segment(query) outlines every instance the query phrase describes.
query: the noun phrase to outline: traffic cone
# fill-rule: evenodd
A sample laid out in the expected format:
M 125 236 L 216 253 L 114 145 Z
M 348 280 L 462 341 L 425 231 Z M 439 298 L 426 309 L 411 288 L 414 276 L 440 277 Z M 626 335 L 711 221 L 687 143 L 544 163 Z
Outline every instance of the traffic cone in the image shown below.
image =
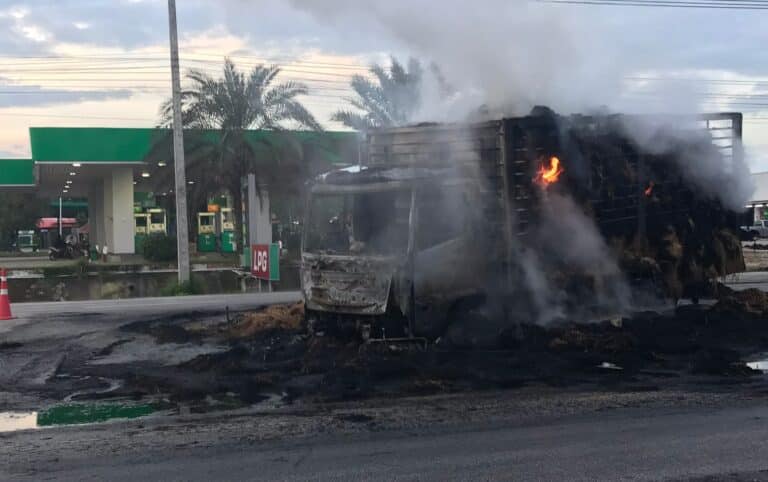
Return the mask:
M 10 302 L 8 294 L 7 274 L 5 269 L 0 269 L 0 321 L 9 320 L 13 318 L 11 312 Z

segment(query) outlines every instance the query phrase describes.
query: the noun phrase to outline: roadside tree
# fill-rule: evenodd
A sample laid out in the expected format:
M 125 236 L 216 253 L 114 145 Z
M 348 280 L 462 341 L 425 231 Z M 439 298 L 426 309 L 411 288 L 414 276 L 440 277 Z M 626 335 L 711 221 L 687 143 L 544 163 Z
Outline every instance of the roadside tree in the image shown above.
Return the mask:
M 397 126 L 407 123 L 419 107 L 421 98 L 420 91 L 424 73 L 421 63 L 415 59 L 409 59 L 407 68 L 392 56 L 390 68 L 386 68 L 380 65 L 372 65 L 369 70 L 374 79 L 360 75 L 353 76 L 350 84 L 356 96 L 347 100 L 355 110 L 343 109 L 332 114 L 331 119 L 353 129 L 364 132 L 372 129 Z
M 237 238 L 242 232 L 242 181 L 249 174 L 256 174 L 258 186 L 279 184 L 278 173 L 289 171 L 284 164 L 298 163 L 301 158 L 301 146 L 288 129 L 321 130 L 321 126 L 301 102 L 300 97 L 309 93 L 308 87 L 302 83 L 292 81 L 278 82 L 280 67 L 272 65 L 256 65 L 247 73 L 239 70 L 231 60 L 226 59 L 221 77 L 215 77 L 198 70 L 192 70 L 185 75 L 189 86 L 182 91 L 182 118 L 185 131 L 187 178 L 193 182 L 188 188 L 191 209 L 205 203 L 207 197 L 220 196 L 224 190 L 233 197 Z M 161 126 L 170 126 L 172 122 L 172 104 L 170 98 L 161 107 Z M 163 142 L 157 144 L 156 149 L 170 149 L 170 136 Z M 254 135 L 252 130 L 266 131 L 270 134 Z

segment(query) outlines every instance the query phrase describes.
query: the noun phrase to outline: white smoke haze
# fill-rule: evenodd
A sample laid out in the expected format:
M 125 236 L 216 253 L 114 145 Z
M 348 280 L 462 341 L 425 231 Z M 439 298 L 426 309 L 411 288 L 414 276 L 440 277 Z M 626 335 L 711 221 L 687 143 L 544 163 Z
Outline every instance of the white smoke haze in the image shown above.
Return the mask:
M 374 25 L 376 30 L 388 32 L 393 47 L 400 46 L 410 54 L 439 66 L 445 76 L 458 90 L 448 101 L 430 94 L 437 91 L 426 84 L 422 108 L 413 121 L 433 121 L 462 120 L 481 105 L 487 106 L 491 117 L 526 115 L 534 105 L 546 105 L 562 113 L 581 112 L 604 106 L 615 109 L 646 111 L 650 98 L 636 95 L 649 87 L 635 81 L 628 89 L 627 77 L 644 71 L 622 52 L 616 39 L 623 36 L 622 26 L 596 17 L 591 9 L 576 9 L 525 0 L 486 0 L 480 4 L 458 0 L 390 0 L 386 2 L 363 2 L 348 0 L 290 0 L 293 5 L 342 30 L 362 22 Z M 677 108 L 694 109 L 698 105 L 692 92 L 678 84 L 653 84 L 653 98 L 673 102 Z
M 649 82 L 636 78 L 658 76 L 638 59 L 622 51 L 623 26 L 595 16 L 592 9 L 561 8 L 557 5 L 521 0 L 487 0 L 478 3 L 459 0 L 391 0 L 384 2 L 361 2 L 357 0 L 289 0 L 291 4 L 342 31 L 351 23 L 371 23 L 377 32 L 388 32 L 390 51 L 403 51 L 427 63 L 433 61 L 456 90 L 447 100 L 439 94 L 437 82 L 426 69 L 421 105 L 412 121 L 463 121 L 475 117 L 481 107 L 489 119 L 527 115 L 535 105 L 545 105 L 562 114 L 600 112 L 695 114 L 703 104 L 697 92 L 681 81 Z M 595 299 L 583 301 L 620 313 L 630 308 L 630 291 L 616 262 L 594 222 L 568 197 L 550 193 L 542 203 L 542 221 L 533 235 L 536 242 L 516 247 L 519 267 L 534 306 L 538 323 L 546 324 L 569 315 L 567 294 L 558 289 L 551 279 L 554 265 L 567 266 L 592 280 Z M 727 167 L 715 150 L 686 152 L 678 162 L 697 189 L 719 198 L 728 209 L 740 210 L 751 192 L 748 167 L 739 156 Z M 626 129 L 641 148 L 650 153 L 678 152 L 681 140 L 691 145 L 692 130 L 668 129 L 669 125 L 650 124 L 634 134 L 632 128 Z M 655 53 L 643 52 L 645 61 Z M 640 42 L 634 49 L 644 50 Z
M 540 325 L 546 325 L 558 320 L 562 320 L 566 314 L 564 304 L 567 298 L 562 292 L 555 290 L 548 277 L 538 253 L 530 249 L 522 249 L 517 252 L 519 266 L 522 271 L 523 281 L 530 293 L 535 311 L 535 322 Z
M 640 149 L 647 153 L 656 155 L 678 153 L 672 157 L 677 163 L 687 181 L 697 188 L 698 193 L 719 200 L 725 208 L 735 212 L 742 211 L 754 193 L 755 186 L 741 146 L 737 142 L 733 148 L 733 156 L 726 159 L 712 143 L 710 135 L 698 126 L 695 117 L 687 118 L 659 116 L 629 117 L 624 119 L 624 133 L 635 141 Z
M 537 324 L 546 324 L 563 318 L 566 313 L 571 314 L 565 305 L 569 302 L 568 296 L 548 276 L 560 269 L 564 269 L 581 276 L 586 276 L 592 284 L 591 289 L 593 299 L 576 300 L 584 305 L 586 314 L 611 316 L 625 313 L 631 305 L 630 290 L 616 261 L 594 223 L 570 197 L 557 193 L 545 193 L 542 203 L 541 221 L 531 235 L 532 239 L 528 247 L 520 250 L 519 263 L 536 309 Z

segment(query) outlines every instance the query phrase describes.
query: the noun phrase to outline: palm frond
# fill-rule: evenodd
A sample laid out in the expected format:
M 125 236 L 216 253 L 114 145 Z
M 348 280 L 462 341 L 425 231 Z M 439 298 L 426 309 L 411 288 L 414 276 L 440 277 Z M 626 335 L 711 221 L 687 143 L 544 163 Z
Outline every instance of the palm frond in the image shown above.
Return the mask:
M 259 172 L 262 179 L 268 179 L 282 157 L 287 156 L 285 149 L 269 146 L 258 149 L 251 144 L 253 135 L 246 133 L 250 129 L 267 129 L 273 131 L 266 144 L 274 142 L 273 136 L 289 125 L 320 131 L 322 127 L 299 99 L 310 92 L 306 85 L 295 82 L 276 83 L 281 71 L 277 65 L 257 65 L 246 73 L 240 71 L 230 59 L 225 59 L 221 74 L 217 78 L 199 70 L 190 70 L 185 75 L 185 88 L 182 92 L 182 122 L 185 128 L 185 147 L 188 176 L 197 180 L 192 190 L 196 200 L 205 195 L 228 191 L 234 196 L 239 196 L 241 178 L 248 173 Z M 173 123 L 173 105 L 170 99 L 161 104 L 159 111 L 159 124 L 168 127 Z M 221 136 L 210 136 L 210 129 L 220 129 Z
M 361 114 L 346 110 L 340 110 L 332 114 L 331 119 L 333 121 L 338 122 L 350 128 L 363 132 L 377 127 L 368 117 Z
M 389 69 L 376 65 L 371 66 L 369 70 L 375 80 L 357 75 L 351 79 L 350 85 L 357 96 L 347 100 L 357 112 L 345 109 L 341 109 L 332 115 L 331 119 L 358 130 L 366 130 L 383 127 L 402 125 L 410 121 L 413 114 L 419 107 L 421 99 L 420 90 L 423 77 L 423 69 L 420 62 L 414 58 L 409 59 L 407 70 L 396 58 L 392 57 Z

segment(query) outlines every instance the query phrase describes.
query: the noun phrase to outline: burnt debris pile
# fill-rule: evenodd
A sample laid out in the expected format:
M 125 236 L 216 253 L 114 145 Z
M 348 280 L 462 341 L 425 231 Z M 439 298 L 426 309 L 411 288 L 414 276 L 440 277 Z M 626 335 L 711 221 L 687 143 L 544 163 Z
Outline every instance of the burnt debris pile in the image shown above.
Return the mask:
M 558 295 L 543 296 L 545 305 L 562 305 L 558 313 L 538 320 L 567 319 L 589 305 L 602 305 L 620 312 L 654 299 L 702 298 L 716 296 L 716 278 L 745 270 L 739 234 L 743 204 L 732 191 L 742 188 L 740 137 L 741 115 L 729 114 L 692 119 L 674 119 L 676 126 L 657 125 L 646 119 L 627 116 L 558 116 L 545 108 L 537 108 L 531 117 L 507 120 L 509 168 L 518 170 L 510 176 L 526 182 L 515 182 L 510 201 L 520 215 L 516 220 L 520 241 L 520 277 L 534 299 L 545 289 Z
M 711 291 L 702 290 L 717 277 L 745 270 L 738 233 L 740 214 L 725 207 L 719 198 L 697 187 L 687 176 L 685 163 L 695 164 L 710 159 L 719 160 L 725 173 L 732 152 L 722 152 L 703 129 L 675 139 L 661 152 L 649 152 L 649 148 L 637 144 L 627 132 L 629 125 L 617 126 L 614 121 L 605 126 L 599 125 L 585 133 L 585 126 L 569 128 L 568 134 L 576 148 L 576 158 L 590 158 L 588 183 L 572 183 L 574 195 L 581 199 L 591 212 L 608 244 L 618 256 L 621 265 L 629 276 L 661 280 L 665 295 L 672 298 L 711 295 Z M 662 138 L 652 142 L 670 142 Z M 730 143 L 739 142 L 734 137 Z
M 159 367 L 143 364 L 127 364 L 104 366 L 84 365 L 79 374 L 98 375 L 101 369 L 126 381 L 124 387 L 110 395 L 149 397 L 159 393 L 168 394 L 171 401 L 197 403 L 203 408 L 212 403 L 248 404 L 276 397 L 283 403 L 298 401 L 332 401 L 518 387 L 526 385 L 573 386 L 613 386 L 623 389 L 661 389 L 713 383 L 758 383 L 758 373 L 748 368 L 743 360 L 764 350 L 768 343 L 768 298 L 765 293 L 753 290 L 736 292 L 721 287 L 721 299 L 713 306 L 685 305 L 670 313 L 644 312 L 600 323 L 554 323 L 547 326 L 521 325 L 502 332 L 495 347 L 469 349 L 454 346 L 442 340 L 424 347 L 395 343 L 363 343 L 331 337 L 310 337 L 303 326 L 300 306 L 273 307 L 257 313 L 202 325 L 194 320 L 174 322 L 177 342 L 193 340 L 229 347 L 224 351 L 199 356 L 180 365 Z M 173 343 L 166 332 L 153 332 L 160 343 Z

